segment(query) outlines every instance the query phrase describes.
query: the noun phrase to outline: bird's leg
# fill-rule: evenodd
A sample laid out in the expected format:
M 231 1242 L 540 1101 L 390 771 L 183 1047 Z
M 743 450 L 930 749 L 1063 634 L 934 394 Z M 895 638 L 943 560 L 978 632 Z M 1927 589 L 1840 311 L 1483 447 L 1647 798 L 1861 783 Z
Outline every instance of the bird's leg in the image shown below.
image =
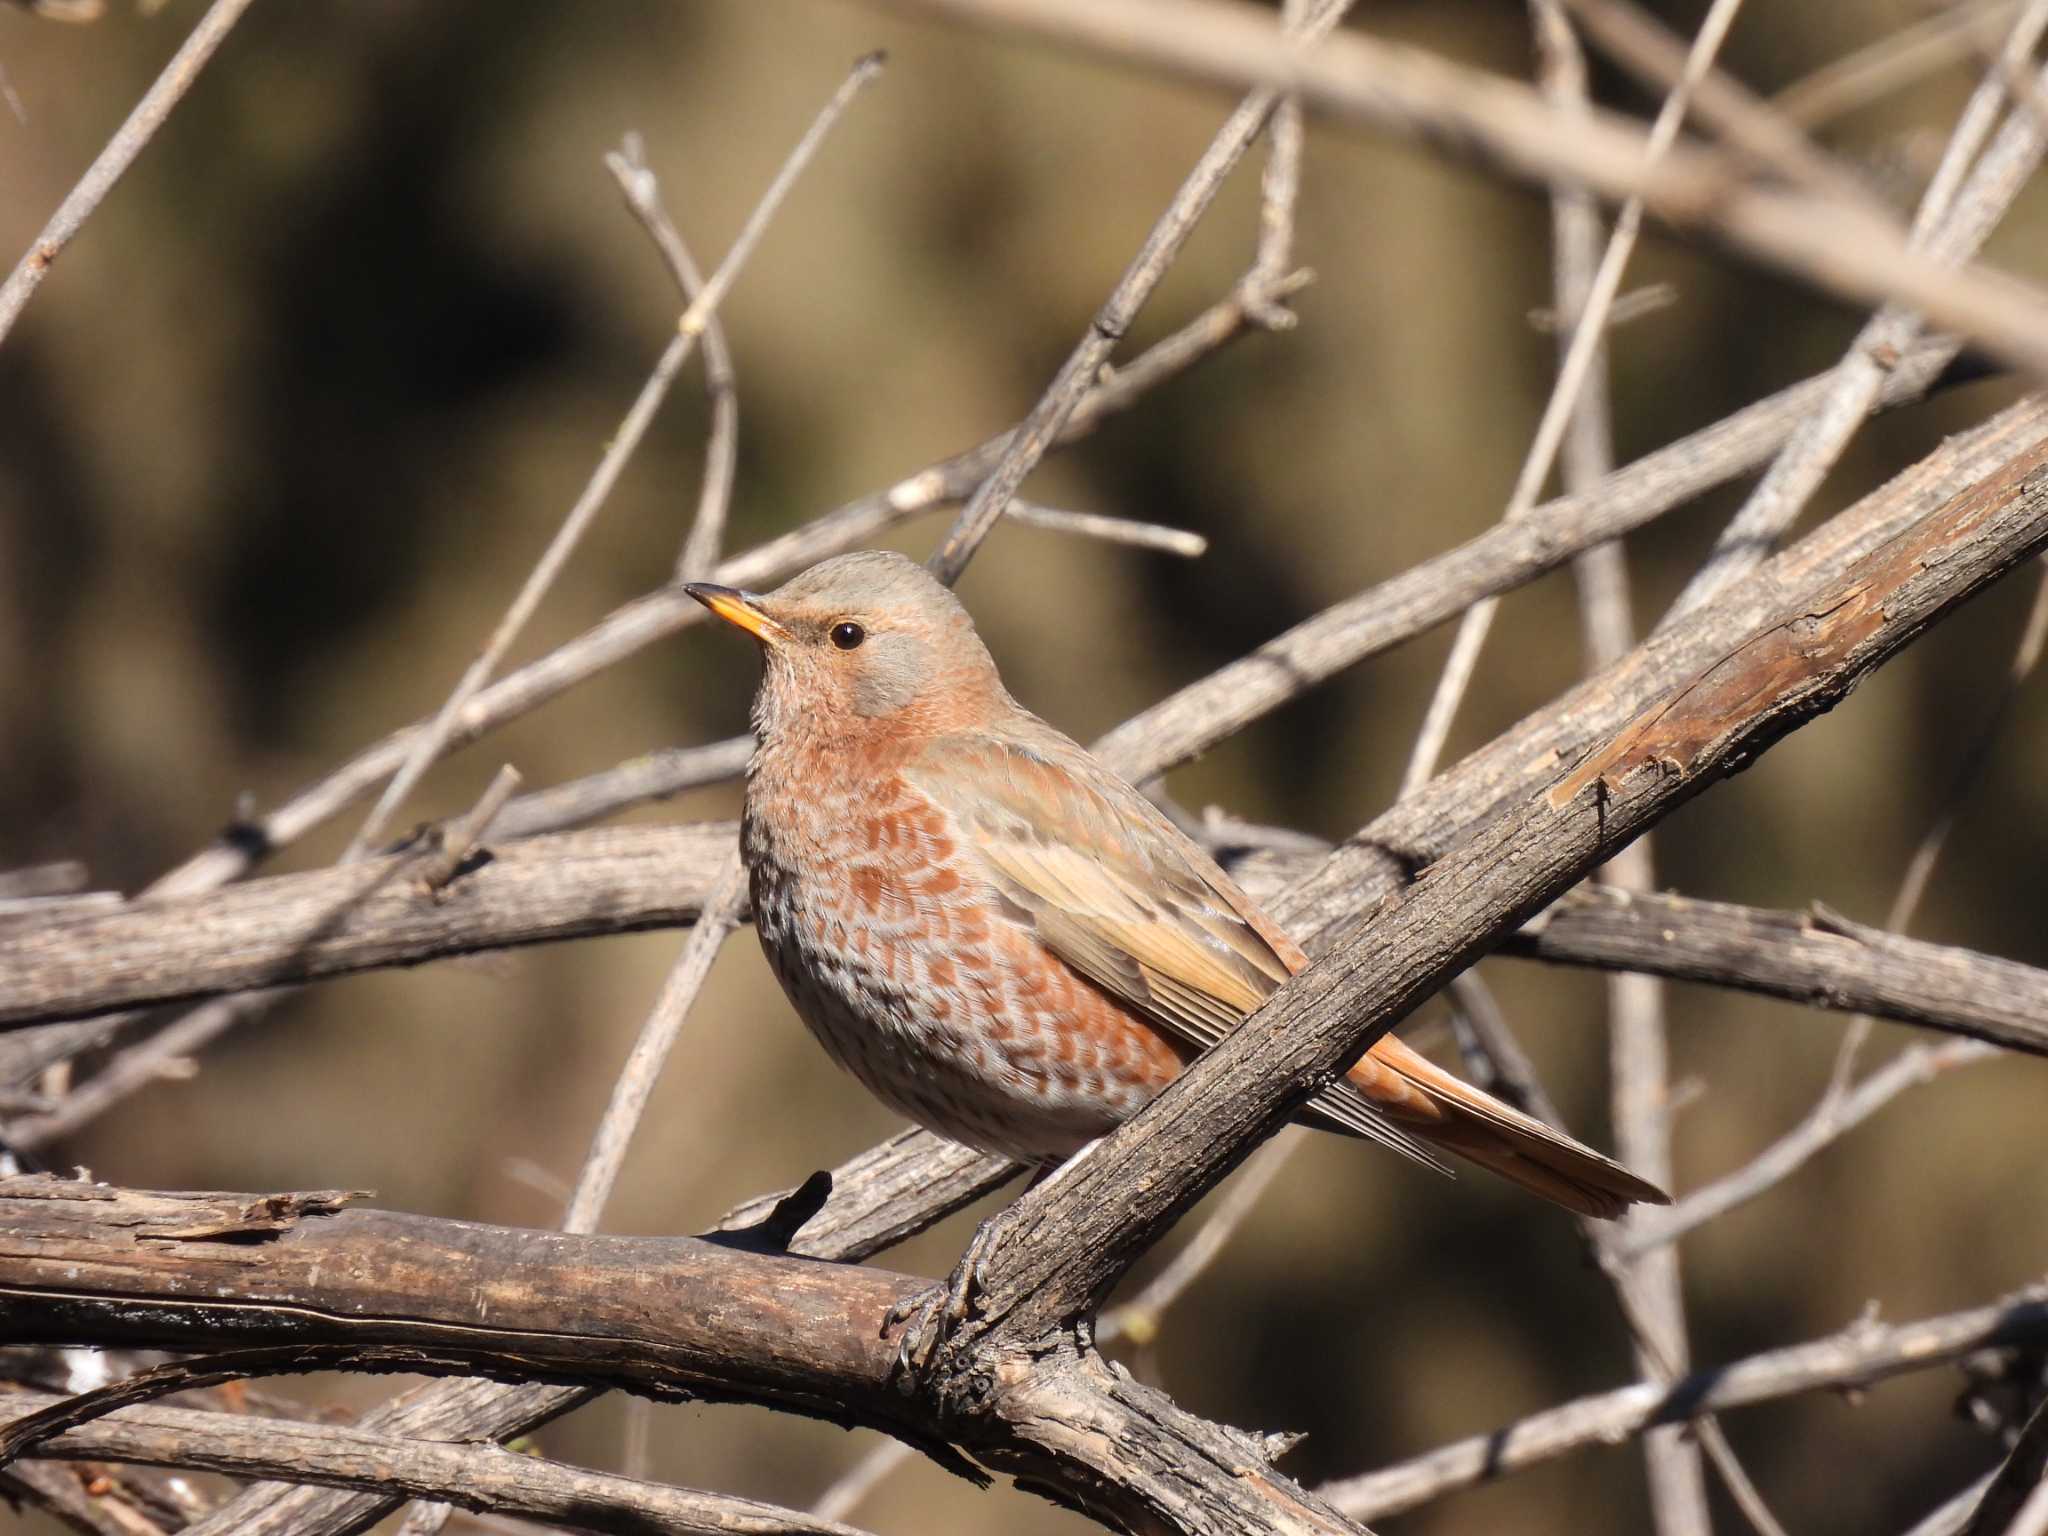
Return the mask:
M 882 1331 L 884 1337 L 899 1326 L 903 1330 L 896 1357 L 895 1374 L 900 1389 L 909 1394 L 915 1388 L 917 1376 L 937 1354 L 955 1328 L 967 1319 L 975 1292 L 986 1288 L 986 1264 L 999 1236 L 994 1216 L 980 1224 L 948 1280 L 928 1287 L 896 1303 L 885 1316 Z M 1098 1144 L 1097 1137 L 1063 1162 L 1042 1164 L 1032 1176 L 1027 1193 L 1059 1178 Z
M 968 1317 L 974 1292 L 986 1284 L 985 1262 L 997 1239 L 995 1216 L 981 1223 L 948 1280 L 935 1283 L 893 1305 L 885 1317 L 882 1330 L 884 1337 L 899 1326 L 903 1329 L 896 1356 L 895 1374 L 899 1389 L 908 1394 L 914 1390 L 918 1374 L 934 1359 L 956 1327 Z

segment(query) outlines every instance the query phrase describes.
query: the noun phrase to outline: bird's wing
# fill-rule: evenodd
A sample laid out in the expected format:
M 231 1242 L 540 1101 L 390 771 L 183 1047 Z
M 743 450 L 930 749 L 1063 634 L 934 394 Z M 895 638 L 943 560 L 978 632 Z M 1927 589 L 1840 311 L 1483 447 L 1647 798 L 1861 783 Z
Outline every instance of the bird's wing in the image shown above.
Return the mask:
M 1138 793 L 1088 757 L 1080 747 L 1033 718 L 1028 735 L 943 737 L 905 771 L 906 779 L 946 810 L 1009 906 L 1066 963 L 1192 1051 L 1210 1048 L 1306 962 L 1299 951 L 1204 852 Z M 1442 1162 L 1389 1120 L 1350 1082 L 1341 1078 L 1310 1102 L 1311 1119 L 1381 1142 L 1441 1171 Z

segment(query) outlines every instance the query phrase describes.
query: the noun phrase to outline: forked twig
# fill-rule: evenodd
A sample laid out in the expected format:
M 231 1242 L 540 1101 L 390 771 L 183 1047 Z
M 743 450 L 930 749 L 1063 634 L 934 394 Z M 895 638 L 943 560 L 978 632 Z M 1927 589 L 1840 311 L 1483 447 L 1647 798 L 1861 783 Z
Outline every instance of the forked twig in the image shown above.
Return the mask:
M 426 733 L 415 742 L 348 848 L 350 858 L 374 841 L 395 809 L 446 748 L 461 712 L 495 672 L 499 662 L 535 611 L 602 506 L 638 446 L 675 377 L 794 182 L 855 95 L 879 74 L 881 58 L 871 55 L 860 60 L 786 160 L 720 266 L 686 310 L 673 337 L 607 447 L 588 483 L 479 654 L 449 695 Z

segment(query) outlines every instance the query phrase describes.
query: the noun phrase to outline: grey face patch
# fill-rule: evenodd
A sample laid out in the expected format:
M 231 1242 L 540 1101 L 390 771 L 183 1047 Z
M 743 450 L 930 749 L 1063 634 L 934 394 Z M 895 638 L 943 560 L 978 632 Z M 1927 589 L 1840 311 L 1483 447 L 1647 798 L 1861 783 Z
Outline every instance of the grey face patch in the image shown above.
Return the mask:
M 858 651 L 848 654 L 846 660 L 854 672 L 850 703 L 858 715 L 871 718 L 892 714 L 915 700 L 933 670 L 929 644 L 922 639 L 902 631 L 875 631 Z

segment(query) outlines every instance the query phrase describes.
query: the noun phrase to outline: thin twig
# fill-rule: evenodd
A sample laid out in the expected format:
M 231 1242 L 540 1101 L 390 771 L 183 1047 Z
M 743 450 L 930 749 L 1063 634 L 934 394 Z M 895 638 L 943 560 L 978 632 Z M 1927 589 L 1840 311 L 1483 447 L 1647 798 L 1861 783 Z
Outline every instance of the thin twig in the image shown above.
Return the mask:
M 1644 198 L 1633 195 L 1622 207 L 1583 304 L 1581 315 L 1502 519 L 1515 520 L 1533 508 L 1554 463 L 1586 379 L 1598 356 L 1606 319 L 1638 237 L 1645 208 Z M 1490 599 L 1471 608 L 1463 618 L 1402 778 L 1401 794 L 1409 794 L 1432 777 L 1499 605 Z M 1646 166 L 1652 167 L 1668 153 L 1683 121 L 1693 89 L 1709 68 L 1743 0 L 1714 0 L 1688 55 L 1686 73 L 1668 95 L 1650 131 L 1645 154 Z
M 789 190 L 854 96 L 880 72 L 881 59 L 873 54 L 859 61 L 783 164 L 718 269 L 687 308 L 670 342 L 608 445 L 588 483 L 483 648 L 388 783 L 344 857 L 351 857 L 373 842 L 399 804 L 447 748 L 461 713 L 494 673 L 501 659 L 526 625 L 602 506 L 646 433 L 671 384 Z
M 1845 164 L 1816 145 L 1797 124 L 1770 103 L 1757 98 L 1740 82 L 1717 67 L 1707 70 L 1692 91 L 1692 117 L 1715 130 L 1725 144 L 1761 171 L 1889 219 L 1891 212 Z M 1687 45 L 1636 0 L 1559 0 L 1578 21 L 1596 47 L 1654 87 L 1669 92 L 1686 74 Z
M 1984 1347 L 2048 1335 L 2048 1290 L 2032 1286 L 1984 1307 L 1887 1326 L 1868 1314 L 1837 1334 L 1701 1370 L 1667 1387 L 1645 1382 L 1576 1399 L 1384 1469 L 1324 1486 L 1319 1492 L 1354 1518 L 1371 1520 L 1413 1509 L 1452 1491 L 1499 1478 L 1583 1448 L 1613 1444 L 1655 1426 L 1816 1391 L 1863 1388 L 1891 1376 L 1946 1363 Z
M 1049 531 L 1087 537 L 1101 542 L 1171 554 L 1184 558 L 1198 558 L 1208 551 L 1208 539 L 1195 532 L 1149 522 L 1053 508 L 1013 498 L 1006 515 L 1018 523 Z
M 744 771 L 755 743 L 749 734 L 702 746 L 658 749 L 607 769 L 517 797 L 507 806 L 498 824 L 504 836 L 514 839 L 590 825 L 629 808 L 667 799 L 691 789 L 737 779 Z
M 718 561 L 734 488 L 738 442 L 738 397 L 734 367 L 722 323 L 713 312 L 704 330 L 704 381 L 710 408 L 710 427 L 696 513 L 678 559 L 675 579 L 680 582 L 707 579 Z M 706 285 L 691 252 L 662 204 L 658 179 L 646 162 L 644 142 L 638 133 L 628 133 L 620 150 L 606 154 L 605 163 L 618 183 L 630 211 L 641 221 L 667 264 L 687 306 L 702 297 Z
M 1598 208 L 1582 189 L 1559 188 L 1552 191 L 1556 305 L 1569 326 L 1561 335 L 1558 392 L 1578 397 L 1565 404 L 1562 470 L 1566 492 L 1582 492 L 1612 469 L 1613 439 L 1604 328 L 1640 221 L 1640 202 L 1625 208 L 1603 255 Z M 1643 1177 L 1667 1188 L 1673 1178 L 1663 989 L 1653 977 L 1617 973 L 1607 983 L 1617 1154 Z M 1629 1265 L 1613 1256 L 1611 1229 L 1582 1222 L 1582 1235 L 1600 1261 L 1631 1333 L 1639 1370 L 1650 1380 L 1669 1381 L 1684 1373 L 1689 1357 L 1682 1289 L 1674 1248 Z M 1737 1501 L 1761 1532 L 1774 1533 L 1777 1525 L 1716 1426 L 1695 1440 L 1671 1429 L 1645 1436 L 1643 1448 L 1653 1519 L 1661 1536 L 1704 1536 L 1712 1530 L 1700 1452 L 1704 1445 Z M 1619 540 L 1588 549 L 1574 561 L 1587 672 L 1596 674 L 1625 655 L 1635 641 L 1626 558 Z M 1582 115 L 1590 110 L 1585 61 L 1558 0 L 1534 0 L 1542 90 L 1563 111 Z M 1675 132 L 1693 92 L 1705 86 L 1712 58 L 1736 12 L 1733 5 L 1710 15 L 1690 50 L 1683 51 L 1658 128 Z M 1601 878 L 1623 890 L 1647 890 L 1655 884 L 1652 835 L 1645 835 L 1608 864 Z M 1517 496 L 1532 499 L 1548 463 L 1517 487 Z M 1541 444 L 1531 461 L 1554 453 L 1559 443 Z
M 2029 677 L 2038 665 L 2048 638 L 2048 558 L 2038 563 L 2038 585 L 1998 696 L 1961 758 L 1947 789 L 1908 863 L 1886 917 L 1885 926 L 1890 933 L 1902 934 L 1914 919 L 1961 809 L 1979 780 Z M 1873 1020 L 1867 1012 L 1854 1016 L 1845 1029 L 1821 1108 L 1837 1107 L 1848 1093 L 1856 1061 L 1872 1032 Z
M 1676 285 L 1666 282 L 1654 282 L 1620 294 L 1610 308 L 1607 329 L 1609 335 L 1637 320 L 1671 307 L 1678 301 L 1679 293 Z M 1570 329 L 1569 325 L 1554 307 L 1540 306 L 1528 311 L 1527 319 L 1532 328 L 1540 332 L 1555 334 Z
M 1966 0 L 1922 20 L 1888 33 L 1855 52 L 1830 61 L 1775 94 L 1769 103 L 1791 123 L 1810 129 L 1846 115 L 1933 72 L 1968 58 L 1975 48 L 1974 35 L 1979 27 L 1999 24 L 2019 11 L 2020 0 Z
M 825 1490 L 812 1507 L 811 1514 L 819 1520 L 842 1520 L 847 1518 L 883 1480 L 918 1454 L 914 1448 L 900 1440 L 884 1439 Z
M 1096 1324 L 1095 1335 L 1098 1345 L 1128 1338 L 1142 1347 L 1156 1339 L 1164 1313 L 1199 1279 L 1258 1205 L 1291 1156 L 1298 1150 L 1307 1133 L 1293 1126 L 1267 1141 L 1246 1163 L 1198 1231 L 1134 1297 L 1103 1314 Z
M 54 262 L 164 123 L 247 8 L 251 0 L 216 0 L 30 246 L 0 289 L 0 340 L 4 340 Z
M 715 881 L 701 918 L 690 934 L 614 1086 L 563 1222 L 563 1230 L 573 1233 L 594 1232 L 655 1083 L 723 943 L 738 922 L 746 892 L 745 872 L 736 849 Z
M 271 1418 L 151 1405 L 126 1409 L 91 1422 L 38 1449 L 38 1455 L 70 1461 L 97 1460 L 200 1469 L 248 1478 L 299 1480 L 340 1488 L 437 1494 L 461 1500 L 468 1508 L 516 1511 L 572 1528 L 653 1533 L 813 1532 L 820 1536 L 861 1536 L 835 1521 L 738 1498 L 671 1487 L 521 1455 L 487 1444 L 437 1444 L 328 1423 L 299 1423 Z M 0 1410 L 43 1410 L 63 1400 L 46 1393 L 0 1393 Z
M 1960 1066 L 1997 1057 L 1996 1049 L 1975 1040 L 1958 1040 L 1938 1046 L 1914 1045 L 1837 1098 L 1821 1100 L 1796 1126 L 1733 1173 L 1694 1190 L 1674 1205 L 1631 1225 L 1615 1246 L 1621 1257 L 1631 1259 L 1666 1246 L 1742 1204 L 1769 1191 L 1909 1089 L 1923 1085 Z
M 906 520 L 962 501 L 985 477 L 1016 434 L 1014 428 L 851 502 L 721 563 L 714 575 L 719 582 L 744 587 L 764 585 L 829 556 L 870 542 Z M 223 837 L 153 882 L 144 894 L 153 897 L 188 895 L 217 888 L 243 876 L 268 854 L 296 842 L 384 783 L 432 726 L 431 717 L 407 724 L 361 750 L 263 815 L 242 815 Z M 671 583 L 622 605 L 588 631 L 483 689 L 464 711 L 449 746 L 465 744 L 540 707 L 588 678 L 705 619 L 705 609 Z M 1098 383 L 1071 415 L 1060 443 L 1074 442 L 1246 333 L 1256 309 L 1289 296 L 1308 280 L 1299 272 L 1253 295 L 1245 285 Z M 1710 429 L 1698 441 L 1723 442 L 1729 434 Z M 1772 413 L 1747 412 L 1743 428 Z
M 437 831 L 438 846 L 419 873 L 420 882 L 430 891 L 438 892 L 445 888 L 476 853 L 523 780 L 513 765 L 505 764 L 469 812 Z
M 1034 409 L 1015 434 L 1000 461 L 974 493 L 927 564 L 947 584 L 955 582 L 1027 476 L 1060 435 L 1066 423 L 1207 210 L 1221 186 L 1278 105 L 1274 91 L 1255 90 L 1236 109 L 1190 173 Z M 1294 35 L 1296 43 L 1310 43 L 1336 25 L 1350 4 L 1341 0 L 1306 20 Z
M 1840 298 L 1866 304 L 1900 303 L 2035 375 L 2048 377 L 2048 297 L 2032 284 L 1976 264 L 1950 269 L 1913 251 L 1893 221 L 1852 205 L 1741 176 L 1722 153 L 1683 145 L 1646 167 L 1642 132 L 1611 114 L 1597 113 L 1574 125 L 1540 102 L 1532 90 L 1430 53 L 1360 33 L 1346 32 L 1311 50 L 1291 45 L 1260 8 L 1240 0 L 894 0 L 898 6 L 1001 26 L 1124 63 L 1235 89 L 1251 86 L 1301 93 L 1305 106 L 1337 121 L 1404 138 L 1529 185 L 1579 180 L 1612 202 L 1641 196 L 1652 213 Z
M 1922 330 L 1922 318 L 1907 306 L 1887 305 L 1866 323 L 1836 369 L 1829 397 L 1801 426 L 1742 505 L 1667 613 L 1665 624 L 1711 600 L 1763 560 L 1807 504 L 1866 417 L 1869 405 L 1890 367 Z M 1982 161 L 1972 165 L 2006 95 L 2003 72 L 1993 67 L 1968 103 L 1917 211 L 1910 235 L 1912 248 L 1939 262 L 1955 266 L 1972 258 L 2040 162 L 2048 137 L 2048 126 L 2023 114 L 2013 114 Z M 2016 68 L 2048 26 L 2048 0 L 2031 0 L 2000 54 Z

